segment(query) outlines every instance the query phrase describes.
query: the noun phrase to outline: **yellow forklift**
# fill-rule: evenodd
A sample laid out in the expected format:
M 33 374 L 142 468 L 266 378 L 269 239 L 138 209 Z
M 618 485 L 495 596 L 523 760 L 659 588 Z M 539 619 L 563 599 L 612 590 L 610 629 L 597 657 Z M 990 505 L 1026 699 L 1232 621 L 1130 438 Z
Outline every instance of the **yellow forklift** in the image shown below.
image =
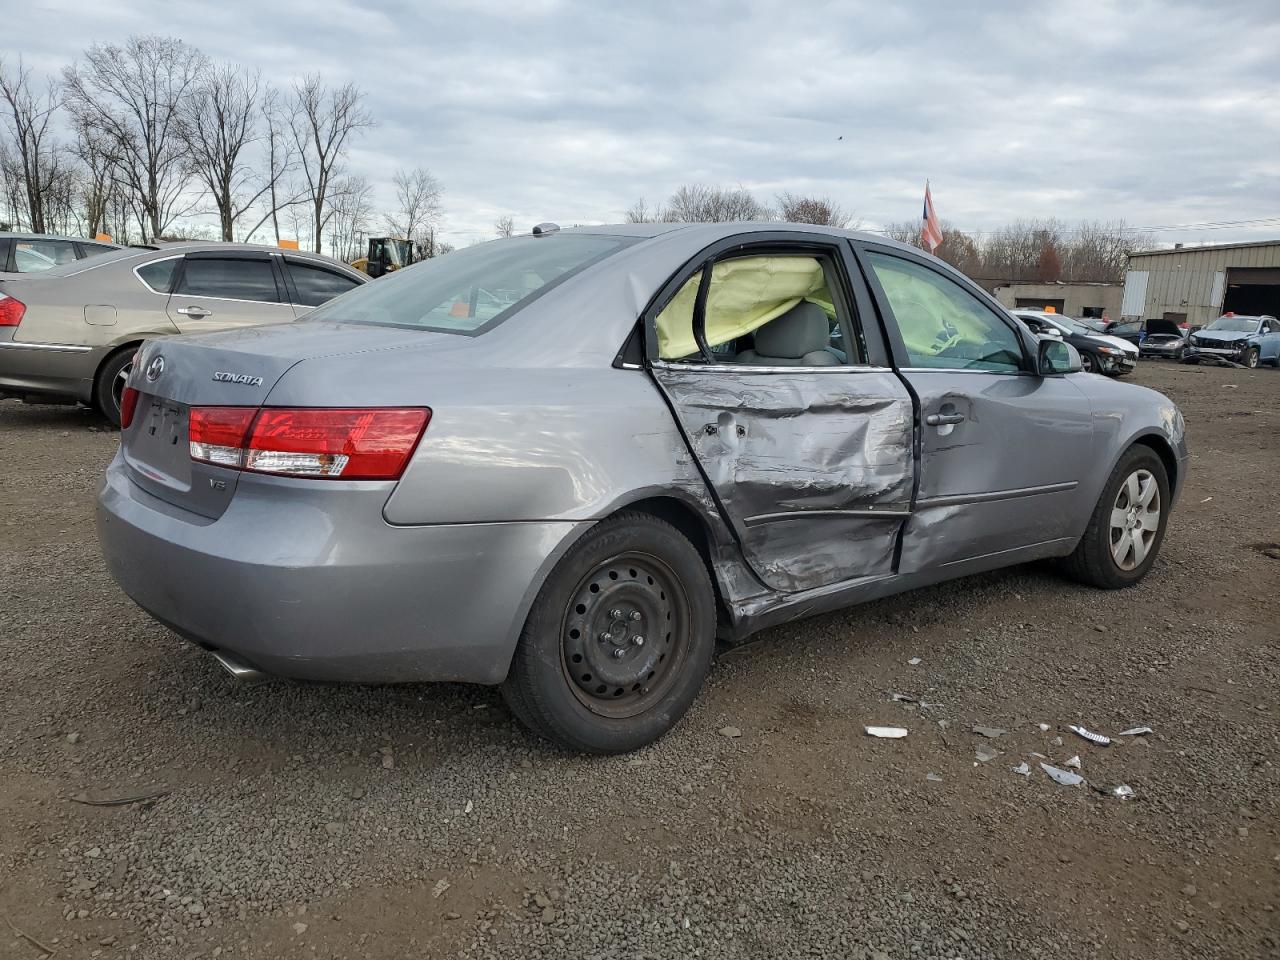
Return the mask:
M 373 278 L 377 278 L 394 271 L 410 265 L 419 259 L 415 243 L 409 239 L 389 237 L 369 238 L 367 256 L 352 262 L 352 266 Z

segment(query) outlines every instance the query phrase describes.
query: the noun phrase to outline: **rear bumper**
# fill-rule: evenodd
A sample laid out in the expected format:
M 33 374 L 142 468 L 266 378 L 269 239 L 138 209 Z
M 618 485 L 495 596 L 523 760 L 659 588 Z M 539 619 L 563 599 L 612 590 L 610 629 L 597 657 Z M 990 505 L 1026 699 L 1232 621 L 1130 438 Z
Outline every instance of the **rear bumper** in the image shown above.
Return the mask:
M 282 498 L 279 489 L 242 481 L 228 509 L 214 522 L 176 508 L 136 487 L 118 456 L 108 470 L 98 498 L 98 527 L 103 553 L 112 577 L 138 605 L 179 634 L 207 648 L 228 652 L 246 665 L 266 673 L 306 679 L 372 682 L 432 681 L 499 682 L 505 677 L 527 611 L 548 570 L 587 523 L 493 523 L 395 527 L 381 517 L 388 484 L 334 486 L 303 481 Z
M 88 403 L 92 397 L 93 376 L 102 354 L 101 350 L 73 345 L 15 342 L 11 329 L 0 333 L 0 397 L 46 397 L 50 399 L 73 399 Z

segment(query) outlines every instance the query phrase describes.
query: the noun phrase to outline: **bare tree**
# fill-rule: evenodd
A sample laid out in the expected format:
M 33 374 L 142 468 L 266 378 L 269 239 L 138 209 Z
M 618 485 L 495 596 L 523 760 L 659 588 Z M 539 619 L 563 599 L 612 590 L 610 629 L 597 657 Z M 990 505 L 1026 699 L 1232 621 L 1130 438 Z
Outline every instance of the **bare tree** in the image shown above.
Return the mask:
M 507 238 L 514 235 L 514 226 L 512 217 L 508 216 L 504 216 L 497 219 L 494 224 L 495 235 L 502 238 Z
M 644 197 L 639 197 L 625 213 L 626 223 L 646 223 L 664 220 L 663 212 L 660 207 L 649 207 Z
M 439 217 L 441 210 L 441 185 L 435 176 L 426 168 L 416 168 L 410 171 L 397 170 L 392 179 L 396 189 L 397 211 L 395 216 L 386 218 L 388 230 L 394 235 L 419 243 L 425 240 L 427 232 Z
M 13 157 L 17 162 L 25 192 L 27 220 L 33 232 L 42 233 L 47 232 L 46 205 L 51 186 L 60 176 L 60 153 L 50 134 L 50 123 L 61 104 L 57 83 L 49 81 L 43 95 L 33 91 L 30 71 L 19 58 L 16 70 L 13 74 L 0 61 L 0 94 L 3 98 L 5 109 L 4 123 L 13 143 Z
M 921 248 L 921 224 L 917 221 L 900 221 L 886 224 L 881 231 L 889 239 Z
M 681 186 L 671 195 L 663 212 L 663 220 L 670 222 L 728 222 L 769 219 L 769 211 L 747 191 L 741 188 L 731 189 L 694 184 Z
M 347 177 L 333 183 L 329 192 L 330 202 L 328 209 L 327 225 L 331 255 L 335 258 L 349 263 L 363 254 L 373 214 L 373 189 L 370 183 L 362 177 Z
M 86 236 L 94 236 L 101 232 L 108 232 L 109 213 L 114 185 L 111 175 L 110 162 L 106 151 L 98 140 L 98 132 L 81 124 L 76 123 L 76 137 L 70 149 L 80 168 L 80 205 L 84 214 Z
M 204 71 L 179 115 L 180 131 L 189 148 L 188 168 L 202 181 L 214 203 L 224 241 L 234 240 L 236 222 L 272 188 L 272 179 L 258 177 L 250 161 L 250 148 L 260 137 L 259 119 L 262 97 L 260 75 L 229 64 L 219 64 Z
M 318 74 L 313 74 L 294 84 L 291 117 L 291 133 L 307 188 L 314 231 L 314 249 L 320 253 L 326 224 L 332 212 L 329 208 L 329 200 L 340 172 L 348 141 L 353 133 L 373 125 L 372 117 L 362 105 L 363 93 L 352 83 L 334 88 L 327 88 Z
M 113 178 L 127 190 L 139 212 L 145 238 L 163 236 L 175 219 L 195 207 L 187 191 L 191 184 L 188 140 L 182 135 L 180 117 L 208 61 L 201 52 L 178 39 L 154 36 L 133 36 L 122 46 L 93 43 L 86 52 L 83 65 L 76 64 L 64 69 L 64 87 L 69 108 L 79 123 L 99 132 L 110 153 Z
M 262 113 L 265 120 L 265 133 L 262 139 L 261 153 L 265 182 L 264 189 L 259 192 L 259 199 L 265 211 L 257 222 L 245 234 L 245 243 L 249 240 L 270 220 L 276 245 L 281 241 L 280 214 L 308 201 L 308 190 L 288 181 L 298 166 L 296 147 L 292 138 L 289 111 L 295 103 L 290 99 L 281 97 L 277 89 L 267 86 L 262 96 Z
M 828 197 L 812 197 L 797 195 L 786 192 L 776 197 L 779 219 L 786 222 L 816 224 L 840 228 L 857 229 L 862 223 L 836 204 Z

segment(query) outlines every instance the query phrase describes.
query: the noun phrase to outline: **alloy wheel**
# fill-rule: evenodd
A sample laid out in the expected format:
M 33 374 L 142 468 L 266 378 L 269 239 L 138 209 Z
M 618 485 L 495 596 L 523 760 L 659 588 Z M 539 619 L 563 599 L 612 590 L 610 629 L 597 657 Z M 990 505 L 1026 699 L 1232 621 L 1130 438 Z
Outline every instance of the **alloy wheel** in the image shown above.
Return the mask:
M 682 582 L 665 562 L 649 554 L 631 552 L 620 554 L 594 567 L 578 584 L 570 596 L 561 624 L 562 668 L 576 698 L 592 712 L 605 717 L 622 719 L 640 714 L 664 697 L 678 676 L 690 646 L 690 603 Z
M 1144 562 L 1153 547 L 1159 529 L 1161 505 L 1159 485 L 1150 470 L 1139 469 L 1129 475 L 1119 489 L 1111 514 L 1110 527 L 1110 545 L 1112 557 L 1118 568 L 1125 571 L 1134 570 Z
M 1091 354 L 1086 352 L 1081 354 L 1081 369 L 1085 372 L 1093 372 L 1097 369 Z

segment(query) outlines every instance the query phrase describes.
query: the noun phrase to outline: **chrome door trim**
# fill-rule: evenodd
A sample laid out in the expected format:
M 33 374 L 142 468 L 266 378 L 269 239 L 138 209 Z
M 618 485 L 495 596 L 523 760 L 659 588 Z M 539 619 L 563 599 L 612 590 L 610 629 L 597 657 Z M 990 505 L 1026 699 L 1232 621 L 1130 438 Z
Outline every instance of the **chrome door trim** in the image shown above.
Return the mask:
M 917 500 L 917 509 L 962 505 L 1012 499 L 1017 499 L 1072 490 L 1078 486 L 1078 481 L 1068 481 L 1058 483 L 977 493 L 942 496 Z
M 5 341 L 0 343 L 0 349 L 18 349 L 57 352 L 78 353 L 88 352 L 94 348 L 90 346 L 80 345 L 32 342 Z

